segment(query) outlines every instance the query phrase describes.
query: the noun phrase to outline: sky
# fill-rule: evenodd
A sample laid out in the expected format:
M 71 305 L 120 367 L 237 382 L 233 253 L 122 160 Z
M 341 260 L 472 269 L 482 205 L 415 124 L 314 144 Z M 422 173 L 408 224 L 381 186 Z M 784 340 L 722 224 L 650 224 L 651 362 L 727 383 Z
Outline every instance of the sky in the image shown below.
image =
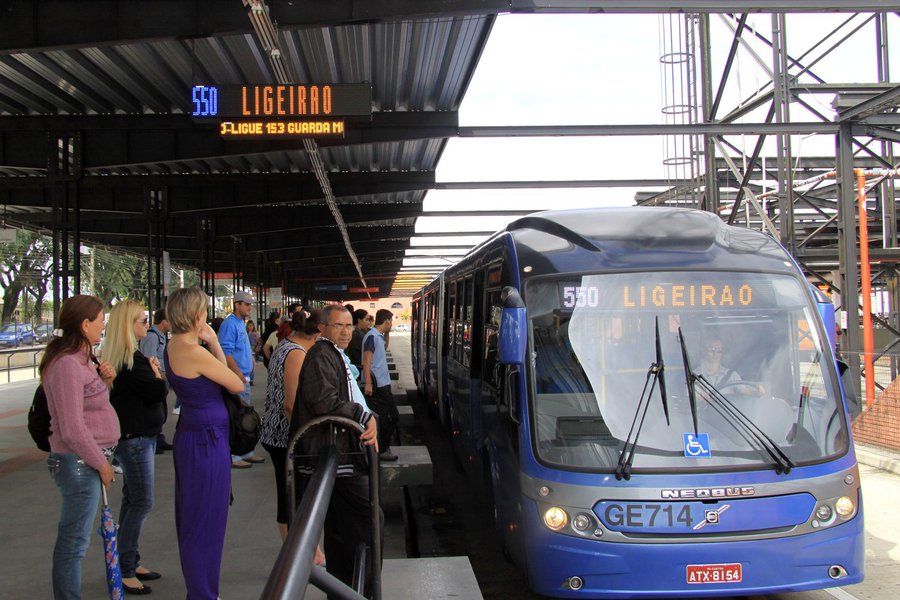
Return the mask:
M 680 117 L 668 117 L 662 113 L 663 103 L 672 103 L 671 78 L 665 79 L 660 57 L 670 46 L 662 29 L 680 32 L 680 17 L 652 15 L 501 15 L 497 19 L 459 112 L 461 126 L 510 125 L 639 124 L 677 122 Z M 495 181 L 652 178 L 683 175 L 683 169 L 666 168 L 662 160 L 672 154 L 673 139 L 647 137 L 461 138 L 450 139 L 437 167 L 437 181 Z M 555 208 L 633 205 L 636 188 L 553 189 L 527 190 L 431 190 L 425 198 L 424 212 L 483 208 L 528 211 Z M 830 83 L 872 82 L 876 80 L 874 23 L 869 23 L 816 65 L 813 70 Z M 851 15 L 788 15 L 788 50 L 794 57 L 802 55 Z M 729 109 L 768 80 L 768 76 L 746 48 L 739 53 L 721 105 Z M 416 233 L 439 231 L 496 231 L 516 217 L 425 217 L 417 219 Z M 719 79 L 732 35 L 723 17 L 712 15 L 713 77 Z M 793 138 L 795 155 L 834 155 L 834 137 Z M 894 81 L 900 73 L 900 18 L 892 17 L 889 32 Z M 832 95 L 803 95 L 816 109 L 830 116 Z M 772 15 L 752 15 L 749 24 L 770 37 L 772 29 Z M 772 50 L 745 35 L 766 66 L 770 65 Z M 790 115 L 795 122 L 816 120 L 796 103 Z M 404 265 L 447 264 L 449 260 L 407 258 Z M 733 137 L 734 144 L 752 151 L 755 136 Z M 868 15 L 859 15 L 831 43 L 847 34 Z M 408 254 L 422 254 L 414 246 L 437 241 L 416 237 Z M 765 118 L 758 110 L 742 120 L 759 123 Z M 816 59 L 825 46 L 813 50 L 805 62 Z M 441 238 L 440 243 L 457 243 L 456 238 Z M 482 239 L 469 237 L 462 244 Z M 799 81 L 813 81 L 807 75 Z

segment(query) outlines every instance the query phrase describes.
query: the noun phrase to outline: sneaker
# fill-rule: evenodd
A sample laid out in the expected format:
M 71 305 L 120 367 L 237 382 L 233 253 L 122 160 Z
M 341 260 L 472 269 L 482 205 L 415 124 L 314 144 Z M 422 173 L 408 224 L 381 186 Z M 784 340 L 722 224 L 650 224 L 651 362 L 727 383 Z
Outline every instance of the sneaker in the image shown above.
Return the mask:
M 252 467 L 253 465 L 243 460 L 239 460 L 232 463 L 231 466 L 232 469 L 247 469 Z
M 398 460 L 398 457 L 389 450 L 379 453 L 379 462 L 393 462 Z
M 164 442 L 158 442 L 157 445 L 157 449 L 160 449 L 164 451 L 171 451 L 173 448 L 172 444 L 171 444 L 166 441 L 162 441 Z
M 112 467 L 115 473 L 118 474 L 123 474 L 123 468 L 119 465 L 113 465 Z
M 180 407 L 175 407 L 177 408 L 173 408 L 172 413 L 174 415 L 180 415 Z
M 243 460 L 247 461 L 246 462 L 254 464 L 264 463 L 265 461 L 265 457 L 252 456 Z

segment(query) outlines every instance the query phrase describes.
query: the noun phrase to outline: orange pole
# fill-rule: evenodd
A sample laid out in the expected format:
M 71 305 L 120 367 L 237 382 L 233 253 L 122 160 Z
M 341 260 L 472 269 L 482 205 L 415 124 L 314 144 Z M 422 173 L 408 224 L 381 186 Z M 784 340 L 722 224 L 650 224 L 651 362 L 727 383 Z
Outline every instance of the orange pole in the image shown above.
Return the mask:
M 871 312 L 871 278 L 869 258 L 866 206 L 866 175 L 863 169 L 854 169 L 857 177 L 859 214 L 860 265 L 862 288 L 863 314 L 863 342 L 865 373 L 866 409 L 870 408 L 874 402 L 875 395 L 874 366 L 873 362 L 874 348 Z

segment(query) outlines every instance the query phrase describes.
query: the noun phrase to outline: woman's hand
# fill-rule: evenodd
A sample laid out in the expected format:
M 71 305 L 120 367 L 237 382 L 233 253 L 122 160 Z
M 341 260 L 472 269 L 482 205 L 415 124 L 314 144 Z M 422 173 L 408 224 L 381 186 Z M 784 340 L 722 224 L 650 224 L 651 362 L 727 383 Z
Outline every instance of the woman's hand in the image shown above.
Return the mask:
M 104 462 L 99 472 L 101 480 L 104 486 L 105 486 L 109 489 L 110 483 L 114 481 L 114 477 L 115 473 L 112 467 L 108 462 Z
M 112 383 L 116 376 L 115 368 L 107 361 L 105 361 L 99 365 L 98 369 L 98 373 L 101 379 L 108 387 L 112 385 Z
M 211 346 L 214 342 L 218 343 L 217 335 L 210 325 L 208 323 L 204 323 L 200 328 L 198 332 L 198 336 L 200 340 Z
M 153 371 L 155 376 L 159 379 L 163 379 L 163 376 L 161 370 L 159 361 L 157 357 L 152 357 L 148 360 Z

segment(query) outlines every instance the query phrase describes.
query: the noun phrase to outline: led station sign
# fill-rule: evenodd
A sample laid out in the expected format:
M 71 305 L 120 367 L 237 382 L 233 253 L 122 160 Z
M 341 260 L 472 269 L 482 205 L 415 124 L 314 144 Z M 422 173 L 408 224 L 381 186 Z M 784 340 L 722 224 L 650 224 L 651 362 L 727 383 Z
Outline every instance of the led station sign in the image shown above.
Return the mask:
M 280 137 L 343 136 L 345 128 L 343 117 L 372 116 L 372 91 L 370 84 L 267 84 L 261 85 L 195 86 L 191 90 L 191 115 L 195 118 L 220 120 L 220 135 L 231 138 Z

